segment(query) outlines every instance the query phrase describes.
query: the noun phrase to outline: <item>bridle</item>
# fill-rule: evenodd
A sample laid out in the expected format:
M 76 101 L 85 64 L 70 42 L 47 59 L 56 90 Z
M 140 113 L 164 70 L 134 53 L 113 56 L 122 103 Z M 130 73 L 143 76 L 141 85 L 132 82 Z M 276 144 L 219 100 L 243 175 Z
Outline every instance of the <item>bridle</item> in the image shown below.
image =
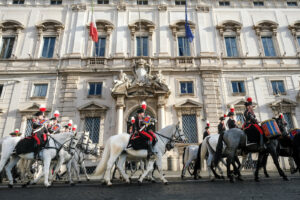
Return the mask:
M 54 143 L 54 147 L 45 147 L 45 149 L 54 149 L 56 150 L 56 154 L 58 154 L 58 152 L 62 149 L 63 149 L 67 152 L 72 156 L 74 155 L 74 152 L 71 152 L 71 150 L 76 150 L 75 147 L 77 146 L 71 146 L 79 139 L 75 136 L 77 135 L 75 133 L 71 138 L 67 140 L 63 143 L 61 143 L 54 138 L 50 135 L 48 135 L 49 138 L 53 140 Z M 70 142 L 69 145 L 66 145 L 66 143 L 67 143 Z M 48 139 L 48 143 L 49 145 L 49 141 Z
M 169 139 L 168 140 L 168 142 L 166 143 L 162 140 L 163 144 L 164 143 L 167 150 L 172 150 L 170 149 L 174 148 L 176 142 L 181 142 L 183 141 L 182 136 L 184 136 L 184 134 L 181 134 L 180 131 L 179 127 L 177 124 L 176 129 L 172 136 L 170 137 L 165 136 L 157 132 L 154 133 L 159 136 L 161 138 Z

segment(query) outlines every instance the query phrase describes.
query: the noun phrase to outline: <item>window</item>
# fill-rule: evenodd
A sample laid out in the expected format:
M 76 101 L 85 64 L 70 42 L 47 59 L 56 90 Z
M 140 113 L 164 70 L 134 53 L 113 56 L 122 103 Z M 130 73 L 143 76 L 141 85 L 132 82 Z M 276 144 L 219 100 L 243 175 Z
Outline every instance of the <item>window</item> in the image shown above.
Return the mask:
M 98 0 L 97 3 L 100 4 L 109 4 L 109 0 Z
M 273 40 L 271 36 L 266 36 L 268 37 L 261 37 L 261 38 L 263 45 L 264 52 L 265 56 L 276 56 L 276 54 L 274 46 Z
M 298 3 L 295 1 L 290 1 L 292 2 L 287 2 L 287 6 L 294 7 L 298 6 Z
M 300 47 L 300 36 L 297 37 L 298 44 Z
M 137 4 L 140 5 L 148 5 L 148 0 L 137 0 Z
M 190 45 L 186 37 L 178 37 L 178 42 L 179 56 L 188 56 L 192 55 L 190 53 Z
M 13 0 L 13 4 L 24 4 L 24 0 Z
M 273 93 L 275 95 L 281 94 L 285 94 L 285 90 L 283 81 L 271 81 Z
M 44 37 L 44 44 L 42 53 L 42 57 L 45 58 L 52 58 L 53 56 L 55 45 L 55 43 L 56 37 Z
M 61 5 L 62 4 L 62 0 L 51 0 L 50 3 L 52 5 Z
M 175 5 L 185 5 L 186 4 L 186 0 L 175 0 Z
M 244 81 L 233 81 L 231 82 L 232 84 L 232 90 L 234 94 L 246 93 L 245 92 Z
M 2 42 L 1 54 L 0 55 L 2 59 L 7 59 L 11 57 L 12 52 L 14 44 L 15 38 L 13 37 L 3 37 Z
M 188 143 L 198 143 L 198 137 L 197 122 L 197 118 L 195 114 L 191 114 L 193 115 L 182 115 L 182 126 L 183 132 L 186 138 Z
M 244 115 L 241 113 L 237 113 L 236 116 L 237 123 L 238 127 L 242 127 L 242 126 L 244 123 Z
M 89 134 L 90 139 L 94 142 L 92 143 L 98 143 L 99 141 L 100 122 L 100 117 L 86 117 L 85 120 L 85 131 L 89 131 L 90 135 Z
M 0 84 L 0 98 L 2 96 L 4 85 L 2 84 Z
M 148 56 L 148 37 L 144 36 L 146 37 L 136 37 L 137 45 L 137 56 Z
M 34 84 L 34 88 L 33 95 L 31 96 L 36 97 L 46 97 L 47 94 L 48 84 Z
M 94 56 L 100 57 L 104 57 L 105 55 L 105 54 L 106 38 L 100 37 L 99 36 L 98 41 L 99 42 L 95 43 L 95 51 Z
M 287 122 L 287 130 L 293 129 L 294 127 L 291 115 L 291 113 L 283 113 L 285 121 Z
M 27 119 L 25 132 L 25 136 L 31 136 L 32 130 L 32 119 Z
M 230 6 L 230 2 L 228 1 L 219 1 L 219 6 Z
M 94 95 L 92 96 L 101 95 L 102 93 L 102 83 L 100 82 L 97 83 L 95 82 L 91 83 L 89 83 L 89 88 L 88 95 Z
M 227 54 L 228 57 L 237 57 L 238 55 L 237 43 L 236 42 L 236 37 L 225 37 L 225 42 Z
M 194 92 L 193 86 L 193 82 L 191 81 L 183 81 L 185 82 L 180 82 L 180 90 L 181 94 L 193 94 Z
M 254 1 L 253 4 L 255 6 L 264 6 L 264 2 L 262 1 Z

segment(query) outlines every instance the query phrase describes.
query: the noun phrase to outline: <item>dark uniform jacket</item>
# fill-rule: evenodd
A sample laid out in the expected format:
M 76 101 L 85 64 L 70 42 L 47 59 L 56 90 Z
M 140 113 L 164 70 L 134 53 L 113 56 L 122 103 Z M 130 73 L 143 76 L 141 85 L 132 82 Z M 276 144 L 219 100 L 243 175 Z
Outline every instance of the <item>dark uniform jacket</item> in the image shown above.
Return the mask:
M 235 120 L 234 120 L 230 118 L 229 118 L 227 122 L 227 125 L 229 129 L 235 128 L 239 128 L 238 127 L 236 124 Z
M 223 134 L 226 129 L 224 124 L 221 122 L 220 122 L 218 126 L 218 132 L 219 134 Z
M 141 121 L 138 116 L 135 116 L 135 122 L 133 128 L 134 131 L 132 132 L 139 132 L 142 127 L 144 126 L 144 121 L 142 117 Z
M 209 131 L 205 131 L 203 135 L 203 140 L 209 135 L 208 132 Z
M 247 110 L 246 109 L 244 113 L 245 121 L 246 125 L 253 124 L 258 124 L 255 114 Z

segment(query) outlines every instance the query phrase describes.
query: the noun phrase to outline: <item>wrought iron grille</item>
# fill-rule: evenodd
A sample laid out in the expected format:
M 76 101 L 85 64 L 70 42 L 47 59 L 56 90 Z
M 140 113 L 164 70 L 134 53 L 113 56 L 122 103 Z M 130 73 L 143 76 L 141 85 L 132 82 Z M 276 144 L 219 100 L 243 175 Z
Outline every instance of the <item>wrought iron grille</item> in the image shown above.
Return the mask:
M 86 117 L 85 120 L 85 131 L 89 131 L 90 135 L 90 137 L 89 135 L 90 139 L 94 142 L 92 143 L 97 143 L 99 142 L 100 128 L 100 118 L 98 117 Z
M 198 143 L 198 133 L 197 128 L 196 115 L 192 114 L 194 115 L 182 115 L 182 125 L 183 131 L 185 135 L 186 139 L 187 138 L 186 142 L 189 143 Z
M 32 130 L 32 120 L 31 119 L 27 119 L 25 132 L 25 136 L 31 136 Z
M 284 118 L 287 123 L 287 130 L 293 129 L 294 128 L 292 120 L 291 113 L 284 113 L 283 116 L 284 114 Z

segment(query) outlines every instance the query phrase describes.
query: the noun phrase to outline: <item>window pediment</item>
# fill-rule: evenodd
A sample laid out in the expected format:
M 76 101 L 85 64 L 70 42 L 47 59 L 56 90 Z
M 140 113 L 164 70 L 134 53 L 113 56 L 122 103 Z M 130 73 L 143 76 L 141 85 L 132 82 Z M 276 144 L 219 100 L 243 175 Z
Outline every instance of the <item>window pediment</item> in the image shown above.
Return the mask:
M 288 26 L 288 27 L 290 30 L 292 34 L 293 36 L 294 34 L 294 36 L 298 34 L 296 33 L 300 33 L 300 21 L 297 21 L 293 24 Z
M 155 24 L 153 22 L 146 20 L 142 19 L 142 20 L 134 22 L 134 23 L 128 25 L 128 26 L 130 30 L 132 36 L 133 35 L 137 32 L 148 32 L 151 36 L 153 33 L 155 28 Z
M 13 20 L 5 20 L 7 21 L 3 21 L 0 25 L 0 30 L 1 28 L 3 32 L 10 31 L 18 32 L 19 30 L 23 30 L 24 28 L 24 27 L 20 22 Z
M 291 100 L 283 98 L 284 99 L 280 99 L 275 101 L 270 104 L 271 107 L 280 107 L 278 106 L 285 107 L 295 107 L 297 106 L 297 102 L 295 102 Z
M 174 106 L 176 109 L 191 108 L 201 108 L 204 106 L 201 103 L 190 99 L 186 99 L 188 100 L 185 100 L 181 102 L 174 105 Z
M 99 112 L 104 112 L 109 108 L 105 106 L 92 101 L 93 102 L 90 102 L 79 107 L 78 108 L 79 111 L 82 112 L 87 112 L 91 111 L 96 112 L 94 111 Z
M 176 37 L 177 32 L 184 32 L 185 30 L 185 20 L 181 20 L 169 26 L 171 30 L 174 37 Z M 190 27 L 193 33 L 195 32 L 195 23 L 191 22 L 193 21 L 188 21 Z
M 34 103 L 32 105 L 24 107 L 20 109 L 19 110 L 20 113 L 25 114 L 30 113 L 32 114 L 39 111 L 40 104 Z M 51 112 L 51 108 L 47 108 L 46 114 L 47 113 Z
M 111 22 L 104 20 L 96 20 L 96 25 L 98 32 L 103 33 L 111 34 L 112 30 L 113 32 L 114 26 Z M 86 26 L 89 31 L 90 28 L 90 24 L 89 24 Z
M 58 34 L 60 34 L 61 30 L 65 29 L 64 28 L 64 25 L 58 21 L 52 20 L 48 20 L 46 21 L 45 21 L 37 25 L 36 26 L 37 29 L 39 34 L 41 34 L 43 32 L 54 32 Z
M 219 31 L 221 36 L 222 36 L 224 32 L 234 32 L 238 35 L 240 35 L 241 27 L 242 29 L 242 24 L 238 22 L 231 20 L 227 20 L 229 21 L 225 21 L 221 23 L 221 24 L 216 27 Z
M 270 32 L 274 34 L 272 35 L 276 35 L 277 33 L 278 24 L 274 22 L 265 20 L 266 21 L 262 21 L 253 26 L 253 28 L 255 31 L 257 35 L 259 35 L 263 32 Z

